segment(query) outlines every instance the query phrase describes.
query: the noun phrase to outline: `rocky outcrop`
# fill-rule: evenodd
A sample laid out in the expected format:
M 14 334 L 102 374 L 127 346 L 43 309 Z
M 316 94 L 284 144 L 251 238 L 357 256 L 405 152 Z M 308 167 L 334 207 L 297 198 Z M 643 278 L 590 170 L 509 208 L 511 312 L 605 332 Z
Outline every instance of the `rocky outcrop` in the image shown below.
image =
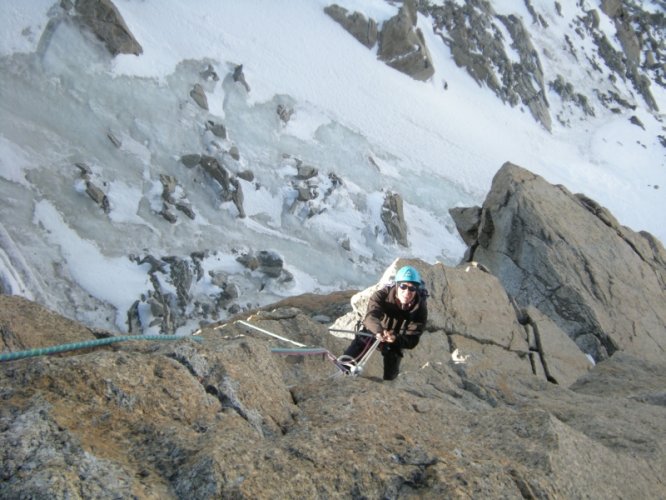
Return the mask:
M 664 64 L 663 41 L 663 34 L 666 27 L 666 17 L 663 13 L 647 13 L 631 2 L 616 0 L 604 0 L 601 4 L 601 10 L 610 17 L 615 25 L 617 37 L 622 47 L 623 57 L 623 65 L 626 69 L 625 74 L 629 77 L 640 94 L 651 109 L 658 111 L 659 109 L 650 89 L 650 78 L 645 74 L 650 74 L 655 71 L 663 73 Z M 666 83 L 662 77 L 654 80 L 663 87 Z
M 110 202 L 104 190 L 96 185 L 93 180 L 93 173 L 90 167 L 86 164 L 82 162 L 77 162 L 76 165 L 79 169 L 81 173 L 81 178 L 85 186 L 85 192 L 107 215 L 110 211 Z
M 232 76 L 234 82 L 238 83 L 243 86 L 246 92 L 250 93 L 250 87 L 246 80 L 242 64 L 235 66 Z
M 178 183 L 175 177 L 162 174 L 160 180 L 163 186 L 162 194 L 163 206 L 161 213 L 169 222 L 176 223 L 177 217 L 173 212 L 172 207 L 183 213 L 190 219 L 194 219 L 195 215 L 190 202 L 187 198 L 182 187 Z
M 424 3 L 420 7 L 425 15 L 432 16 L 435 31 L 449 48 L 457 65 L 464 68 L 481 85 L 485 85 L 510 106 L 525 105 L 535 119 L 547 129 L 551 129 L 553 112 L 545 94 L 548 87 L 559 94 L 566 108 L 569 103 L 590 117 L 595 114 L 593 101 L 614 110 L 617 104 L 631 109 L 633 98 L 631 90 L 620 97 L 616 81 L 629 81 L 652 110 L 659 110 L 651 89 L 651 82 L 664 86 L 663 71 L 664 64 L 663 35 L 666 18 L 662 13 L 649 12 L 634 2 L 617 0 L 606 0 L 600 4 L 603 14 L 596 10 L 583 10 L 574 18 L 573 33 L 564 35 L 572 57 L 589 67 L 588 74 L 610 72 L 609 84 L 600 86 L 585 96 L 561 75 L 549 82 L 544 81 L 541 58 L 551 59 L 550 47 L 535 48 L 524 24 L 525 20 L 513 15 L 505 16 L 495 14 L 491 2 L 481 1 Z M 617 38 L 622 49 L 618 51 L 600 27 L 600 15 L 607 15 L 615 25 Z M 548 24 L 541 13 L 529 2 L 525 2 L 533 22 L 548 30 Z M 559 111 L 556 118 L 564 125 L 569 125 L 572 113 Z M 574 40 L 588 40 L 593 51 L 587 52 Z M 555 9 L 562 14 L 558 2 Z M 519 60 L 510 54 L 515 51 Z M 503 34 L 508 31 L 509 39 Z
M 585 114 L 589 116 L 595 116 L 595 110 L 590 106 L 588 98 L 580 93 L 576 92 L 572 84 L 566 81 L 562 75 L 558 75 L 555 80 L 549 83 L 549 88 L 557 93 L 563 101 L 572 103 L 582 109 Z
M 417 27 L 417 17 L 416 4 L 414 0 L 407 0 L 401 6 L 397 15 L 384 22 L 379 35 L 378 58 L 393 68 L 409 75 L 414 79 L 424 81 L 429 79 L 434 73 L 434 68 L 422 32 Z
M 281 164 L 288 168 L 291 173 L 289 182 L 294 193 L 289 211 L 294 214 L 301 220 L 309 219 L 332 209 L 331 202 L 332 197 L 340 196 L 339 188 L 344 186 L 343 180 L 333 172 L 324 175 L 316 166 L 304 163 L 301 159 L 284 154 Z
M 478 2 L 445 2 L 441 5 L 427 7 L 426 12 L 433 17 L 435 32 L 450 49 L 455 62 L 460 67 L 464 67 L 471 76 L 480 84 L 486 85 L 504 101 L 512 106 L 522 104 L 526 106 L 537 121 L 550 131 L 551 120 L 540 59 L 520 18 L 513 16 L 497 16 L 488 2 L 482 0 Z M 507 52 L 506 43 L 518 54 L 519 61 L 514 61 Z M 507 30 L 512 40 L 505 40 L 502 34 L 503 30 Z
M 181 162 L 190 168 L 199 164 L 208 175 L 219 187 L 221 201 L 231 201 L 237 209 L 239 218 L 245 218 L 246 215 L 243 204 L 244 198 L 241 185 L 237 178 L 231 175 L 220 161 L 216 157 L 205 155 L 190 154 L 181 158 Z M 233 153 L 228 153 L 233 156 Z
M 618 350 L 629 352 L 648 359 L 662 359 L 666 350 L 666 252 L 660 242 L 647 233 L 636 233 L 620 224 L 608 211 L 586 196 L 572 194 L 565 187 L 550 185 L 542 178 L 507 162 L 496 175 L 489 194 L 479 214 L 475 240 L 471 242 L 468 258 L 480 262 L 498 277 L 508 292 L 523 306 L 533 305 L 565 331 L 583 351 L 601 361 Z M 465 218 L 462 228 L 469 242 L 470 227 L 476 226 Z M 451 212 L 455 219 L 460 212 Z
M 277 253 L 273 251 L 267 251 L 243 253 L 236 260 L 252 271 L 257 270 L 269 277 L 276 278 L 286 281 L 293 279 L 290 273 L 284 269 L 284 263 L 282 257 Z
M 349 13 L 346 9 L 336 4 L 328 6 L 323 10 L 358 40 L 369 49 L 373 48 L 377 42 L 378 33 L 376 20 L 371 19 L 367 19 L 362 13 L 358 12 Z
M 403 247 L 407 247 L 409 243 L 407 236 L 407 227 L 404 216 L 403 207 L 403 201 L 401 196 L 397 193 L 389 192 L 385 196 L 381 211 L 381 218 L 390 239 L 395 241 Z
M 417 26 L 417 9 L 415 0 L 408 0 L 403 3 L 396 15 L 384 22 L 378 32 L 376 20 L 368 19 L 360 12 L 349 13 L 346 9 L 335 4 L 324 8 L 325 12 L 364 45 L 371 49 L 378 43 L 377 57 L 393 68 L 406 74 L 417 80 L 425 81 L 432 77 L 434 73 L 433 63 L 422 33 Z
M 180 328 L 187 324 L 205 324 L 255 307 L 243 301 L 238 289 L 253 289 L 262 290 L 272 283 L 285 284 L 293 281 L 293 276 L 284 266 L 283 258 L 275 251 L 238 249 L 236 260 L 247 271 L 236 275 L 218 270 L 205 272 L 219 256 L 216 251 L 202 251 L 180 256 L 129 255 L 129 260 L 147 274 L 145 278 L 151 287 L 137 299 L 126 313 L 128 331 L 133 334 L 149 333 L 176 334 Z
M 234 314 L 246 308 L 239 303 L 238 284 L 239 279 L 234 279 L 222 272 L 204 272 L 209 259 L 216 259 L 215 252 L 202 251 L 183 256 L 164 256 L 159 258 L 152 255 L 130 255 L 129 260 L 145 272 L 151 288 L 137 299 L 126 313 L 128 330 L 134 334 L 146 333 L 153 329 L 162 334 L 175 334 L 178 329 L 190 321 L 201 322 L 214 321 L 227 314 Z M 244 282 L 258 288 L 265 285 L 265 281 L 272 278 L 268 273 L 275 272 L 274 268 L 261 267 L 255 276 L 249 276 Z M 287 280 L 286 270 L 281 278 Z
M 443 2 L 404 2 L 397 15 L 384 22 L 378 32 L 376 22 L 359 12 L 350 13 L 335 3 L 324 10 L 369 49 L 375 47 L 375 39 L 379 42 L 378 57 L 391 66 L 419 80 L 427 80 L 434 75 L 434 67 L 422 34 L 416 26 L 417 9 L 433 20 L 433 30 L 449 48 L 456 64 L 464 69 L 481 85 L 487 86 L 502 100 L 512 106 L 523 106 L 549 131 L 552 127 L 553 112 L 547 98 L 548 89 L 555 91 L 562 100 L 562 108 L 554 115 L 562 125 L 570 125 L 576 107 L 585 116 L 595 116 L 594 101 L 615 111 L 618 104 L 626 108 L 635 107 L 631 90 L 622 97 L 615 81 L 630 82 L 651 109 L 658 112 L 658 106 L 650 84 L 666 86 L 663 76 L 664 68 L 663 34 L 666 18 L 662 13 L 649 11 L 629 1 L 605 0 L 601 3 L 601 11 L 581 9 L 572 26 L 575 35 L 565 34 L 565 40 L 572 57 L 588 67 L 588 74 L 604 72 L 603 65 L 611 74 L 608 85 L 601 85 L 588 95 L 583 94 L 561 75 L 549 82 L 545 81 L 541 58 L 551 59 L 550 47 L 535 47 L 522 18 L 515 15 L 498 15 L 487 0 L 458 2 L 448 0 Z M 619 51 L 600 27 L 601 15 L 607 15 L 614 24 L 621 47 Z M 546 17 L 528 0 L 525 4 L 533 22 L 548 31 Z M 578 47 L 574 39 L 589 40 L 590 52 Z M 561 8 L 556 1 L 556 10 L 561 17 Z
M 198 106 L 204 110 L 208 111 L 209 107 L 208 106 L 207 97 L 205 91 L 199 83 L 195 84 L 190 92 L 190 97 L 195 101 Z
M 108 51 L 114 56 L 118 54 L 129 54 L 138 55 L 142 54 L 143 50 L 141 46 L 134 37 L 117 9 L 111 0 L 76 0 L 74 5 L 76 13 L 82 21 L 105 45 Z

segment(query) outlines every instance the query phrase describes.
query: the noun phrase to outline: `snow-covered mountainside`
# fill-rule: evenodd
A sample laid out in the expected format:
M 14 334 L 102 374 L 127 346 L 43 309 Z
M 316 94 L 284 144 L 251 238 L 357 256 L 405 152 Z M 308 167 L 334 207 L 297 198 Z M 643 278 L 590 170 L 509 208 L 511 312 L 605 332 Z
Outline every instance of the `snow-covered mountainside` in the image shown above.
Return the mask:
M 413 3 L 348 0 L 333 5 L 323 0 L 226 2 L 203 0 L 197 3 L 118 0 L 107 2 L 32 0 L 20 3 L 1 0 L 0 27 L 0 293 L 23 295 L 94 327 L 146 333 L 189 333 L 202 324 L 287 295 L 362 287 L 374 282 L 388 264 L 399 256 L 456 264 L 466 250 L 447 209 L 481 203 L 499 166 L 508 160 L 598 201 L 626 225 L 666 240 L 661 214 L 666 210 L 665 53 L 665 1 L 580 0 L 576 2 L 449 0 Z M 104 16 L 115 14 L 136 43 L 114 49 L 109 45 L 117 30 L 101 40 L 90 4 L 105 7 Z

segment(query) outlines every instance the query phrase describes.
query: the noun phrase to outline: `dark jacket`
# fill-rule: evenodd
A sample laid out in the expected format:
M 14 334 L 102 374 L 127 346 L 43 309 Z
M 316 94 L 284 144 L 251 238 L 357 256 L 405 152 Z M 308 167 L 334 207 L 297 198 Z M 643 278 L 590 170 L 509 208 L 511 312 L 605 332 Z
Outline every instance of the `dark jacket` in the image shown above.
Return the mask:
M 374 334 L 381 334 L 385 329 L 394 333 L 396 340 L 391 346 L 401 349 L 413 349 L 418 343 L 426 325 L 428 315 L 425 301 L 417 292 L 413 303 L 408 310 L 402 309 L 396 297 L 396 285 L 391 285 L 376 291 L 370 298 L 366 314 L 363 320 L 363 325 L 365 329 Z

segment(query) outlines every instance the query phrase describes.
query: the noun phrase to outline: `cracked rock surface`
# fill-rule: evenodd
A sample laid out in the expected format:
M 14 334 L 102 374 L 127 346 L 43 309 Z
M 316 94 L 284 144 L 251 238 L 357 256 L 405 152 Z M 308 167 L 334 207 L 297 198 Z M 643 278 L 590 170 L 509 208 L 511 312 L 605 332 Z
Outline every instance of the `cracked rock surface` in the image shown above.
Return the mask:
M 475 242 L 471 242 L 468 258 L 482 264 L 498 277 L 505 289 L 524 307 L 532 305 L 556 323 L 582 350 L 597 360 L 605 359 L 618 350 L 624 350 L 649 359 L 663 360 L 666 350 L 666 251 L 661 243 L 648 233 L 637 233 L 619 223 L 608 211 L 586 196 L 569 192 L 565 187 L 551 185 L 542 178 L 516 165 L 507 162 L 497 173 L 480 213 Z

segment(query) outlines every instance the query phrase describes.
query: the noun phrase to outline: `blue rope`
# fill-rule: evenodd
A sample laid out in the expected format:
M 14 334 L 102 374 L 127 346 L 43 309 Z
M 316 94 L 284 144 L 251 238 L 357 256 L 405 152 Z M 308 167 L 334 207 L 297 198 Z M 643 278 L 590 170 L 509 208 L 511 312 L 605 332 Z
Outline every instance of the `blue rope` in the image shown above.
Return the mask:
M 47 355 L 74 350 L 82 349 L 106 345 L 119 342 L 133 340 L 158 340 L 162 341 L 173 340 L 180 340 L 188 338 L 200 342 L 204 339 L 195 337 L 171 335 L 127 335 L 125 336 L 118 336 L 79 342 L 58 345 L 42 348 L 36 348 L 28 350 L 11 352 L 6 352 L 0 353 L 0 362 L 9 361 L 32 357 Z

